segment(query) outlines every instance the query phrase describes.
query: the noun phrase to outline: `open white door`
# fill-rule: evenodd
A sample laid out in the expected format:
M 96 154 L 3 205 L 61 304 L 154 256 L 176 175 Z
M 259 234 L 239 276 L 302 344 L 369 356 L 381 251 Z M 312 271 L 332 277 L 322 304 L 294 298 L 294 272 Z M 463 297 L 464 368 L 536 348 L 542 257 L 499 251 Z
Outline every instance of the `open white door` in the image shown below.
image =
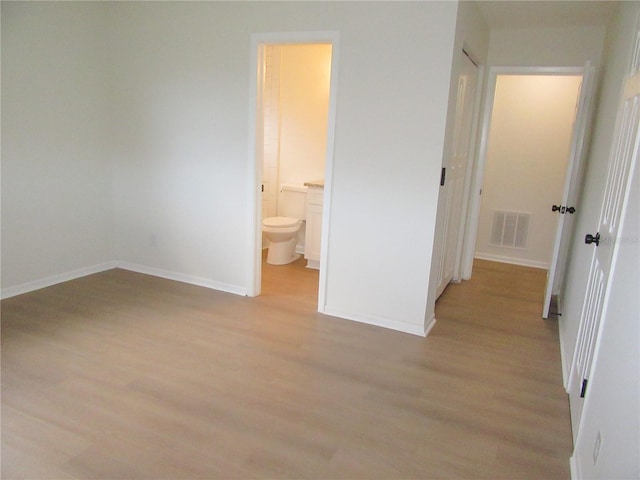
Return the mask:
M 553 205 L 553 210 L 558 212 L 558 221 L 550 266 L 548 270 L 542 318 L 548 318 L 553 295 L 559 295 L 563 280 L 567 258 L 574 226 L 574 213 L 576 209 L 583 172 L 583 162 L 585 155 L 585 150 L 594 87 L 595 69 L 588 60 L 584 66 L 583 77 L 577 102 L 571 144 L 570 155 L 568 159 L 561 205 Z
M 459 270 L 462 246 L 461 235 L 466 217 L 465 206 L 465 194 L 468 190 L 470 150 L 473 127 L 474 110 L 478 81 L 478 68 L 462 49 L 458 54 L 459 69 L 452 149 L 450 157 L 443 162 L 438 217 L 442 219 L 439 228 L 441 250 L 439 262 L 438 283 L 436 294 L 436 298 L 440 296 L 446 287 L 454 278 L 454 273 Z
M 591 373 L 594 354 L 599 335 L 601 317 L 608 293 L 609 279 L 616 242 L 620 241 L 618 234 L 622 212 L 626 209 L 631 185 L 631 174 L 637 166 L 640 144 L 640 48 L 636 48 L 634 57 L 630 63 L 630 70 L 625 79 L 624 89 L 617 116 L 615 135 L 609 162 L 607 180 L 597 232 L 591 232 L 585 236 L 586 248 L 594 248 L 587 284 L 587 288 L 579 325 L 577 341 L 569 377 L 568 387 L 574 442 L 579 431 L 584 398 L 588 391 L 588 381 Z M 640 39 L 640 24 L 636 36 Z

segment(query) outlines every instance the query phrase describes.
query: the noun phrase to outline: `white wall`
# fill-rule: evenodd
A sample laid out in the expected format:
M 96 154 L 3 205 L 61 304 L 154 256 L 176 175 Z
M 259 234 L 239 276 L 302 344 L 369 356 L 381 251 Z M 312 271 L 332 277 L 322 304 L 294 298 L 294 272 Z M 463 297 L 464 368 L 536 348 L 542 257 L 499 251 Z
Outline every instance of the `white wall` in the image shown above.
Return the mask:
M 416 333 L 424 332 L 425 308 L 432 249 L 457 7 L 453 2 L 156 2 L 58 3 L 3 4 L 3 65 L 7 73 L 3 83 L 3 161 L 3 287 L 10 287 L 115 260 L 122 266 L 244 294 L 251 284 L 248 251 L 254 227 L 250 212 L 249 111 L 251 33 L 338 30 L 340 34 L 340 67 L 330 216 L 325 310 L 329 313 Z
M 2 2 L 2 296 L 8 296 L 51 284 L 84 273 L 109 268 L 114 257 L 111 165 L 109 155 L 109 65 L 106 61 L 106 4 Z
M 476 249 L 476 257 L 543 268 L 548 268 L 554 241 L 558 213 L 551 212 L 551 205 L 561 202 L 579 87 L 582 78 L 578 76 L 498 75 L 497 80 L 489 135 Z M 529 236 L 526 249 L 491 245 L 491 236 L 494 211 L 530 213 Z
M 114 191 L 118 258 L 128 263 L 203 280 L 216 287 L 237 291 L 247 290 L 249 265 L 247 246 L 253 226 L 248 217 L 248 162 L 250 67 L 250 33 L 282 31 L 339 30 L 340 50 L 332 206 L 329 230 L 326 300 L 326 312 L 415 332 L 423 330 L 447 103 L 456 5 L 448 2 L 402 3 L 261 2 L 251 3 L 123 3 L 113 4 L 112 46 L 116 72 L 115 109 L 118 120 Z
M 455 23 L 456 4 L 447 2 L 393 3 L 373 4 L 356 14 L 357 19 L 341 36 L 332 205 L 329 233 L 326 311 L 417 333 L 424 331 L 425 313 L 434 310 L 426 303 L 433 244 L 440 167 L 442 157 Z

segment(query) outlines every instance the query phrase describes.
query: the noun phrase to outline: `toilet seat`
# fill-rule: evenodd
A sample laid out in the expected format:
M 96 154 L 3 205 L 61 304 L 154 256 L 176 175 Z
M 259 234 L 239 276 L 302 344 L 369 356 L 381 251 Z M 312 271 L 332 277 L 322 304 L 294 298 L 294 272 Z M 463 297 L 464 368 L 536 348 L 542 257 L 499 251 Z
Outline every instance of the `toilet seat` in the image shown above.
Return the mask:
M 285 228 L 297 226 L 299 224 L 299 220 L 294 218 L 288 217 L 270 217 L 263 220 L 263 226 L 271 228 Z

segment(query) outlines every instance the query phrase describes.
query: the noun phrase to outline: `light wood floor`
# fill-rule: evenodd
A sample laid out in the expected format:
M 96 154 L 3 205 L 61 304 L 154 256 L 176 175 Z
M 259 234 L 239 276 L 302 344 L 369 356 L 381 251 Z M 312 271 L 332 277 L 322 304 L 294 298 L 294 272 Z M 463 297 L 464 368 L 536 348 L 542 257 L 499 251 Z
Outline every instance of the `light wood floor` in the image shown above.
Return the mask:
M 450 286 L 437 304 L 437 324 L 427 339 L 316 314 L 317 272 L 296 265 L 264 268 L 264 294 L 254 300 L 120 270 L 106 272 L 2 301 L 2 479 L 225 479 L 229 478 L 452 479 L 567 479 L 571 442 L 567 397 L 562 387 L 556 322 L 539 319 L 545 271 L 477 261 L 473 281 Z M 277 288 L 272 280 L 280 278 L 285 288 Z

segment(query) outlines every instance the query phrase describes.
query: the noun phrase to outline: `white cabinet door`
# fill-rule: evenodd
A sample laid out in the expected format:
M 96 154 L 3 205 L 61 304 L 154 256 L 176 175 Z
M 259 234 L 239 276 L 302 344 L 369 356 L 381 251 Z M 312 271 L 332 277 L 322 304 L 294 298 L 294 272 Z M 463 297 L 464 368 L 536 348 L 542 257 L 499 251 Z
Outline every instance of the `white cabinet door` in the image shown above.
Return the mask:
M 308 267 L 313 268 L 319 268 L 321 245 L 322 210 L 322 206 L 316 205 L 309 205 L 307 209 L 307 214 L 305 238 L 305 258 L 308 262 Z
M 307 205 L 306 218 L 305 241 L 305 252 L 304 256 L 307 261 L 307 268 L 319 269 L 320 258 L 321 253 L 322 220 L 323 202 L 324 190 L 316 188 L 309 188 L 307 192 Z

